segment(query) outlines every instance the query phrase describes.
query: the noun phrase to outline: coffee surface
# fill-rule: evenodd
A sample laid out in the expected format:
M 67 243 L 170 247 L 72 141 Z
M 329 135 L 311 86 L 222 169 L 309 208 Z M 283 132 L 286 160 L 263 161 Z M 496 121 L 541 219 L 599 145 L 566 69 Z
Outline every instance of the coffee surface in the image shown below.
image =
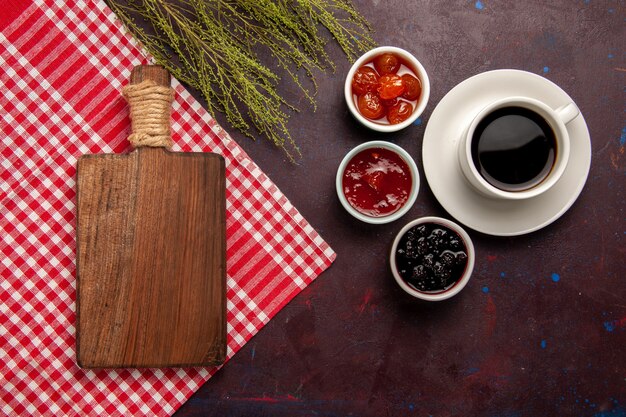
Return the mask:
M 485 117 L 477 126 L 473 134 L 471 146 L 473 163 L 485 180 L 497 188 L 507 191 L 521 191 L 529 189 L 541 183 L 549 174 L 555 161 L 557 149 L 555 134 L 548 123 L 538 114 L 528 109 L 520 107 L 506 107 L 494 111 Z

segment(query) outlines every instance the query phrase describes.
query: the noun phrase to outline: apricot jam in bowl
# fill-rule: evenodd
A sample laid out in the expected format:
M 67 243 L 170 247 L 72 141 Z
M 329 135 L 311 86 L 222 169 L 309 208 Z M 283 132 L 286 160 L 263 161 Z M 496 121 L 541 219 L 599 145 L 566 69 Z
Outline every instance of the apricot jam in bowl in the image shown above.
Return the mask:
M 395 132 L 405 128 L 415 122 L 424 110 L 429 100 L 430 88 L 429 78 L 422 64 L 409 52 L 400 48 L 388 46 L 383 46 L 368 51 L 355 62 L 347 74 L 344 87 L 345 100 L 352 115 L 363 125 L 373 130 L 381 132 Z
M 389 223 L 403 216 L 413 205 L 417 197 L 419 189 L 419 174 L 416 164 L 409 154 L 401 147 L 392 143 L 384 141 L 370 141 L 356 147 L 346 154 L 337 171 L 336 180 L 336 188 L 339 199 L 344 208 L 354 217 L 366 223 L 375 224 Z
M 401 229 L 394 240 L 390 253 L 390 263 L 391 271 L 398 285 L 407 293 L 416 298 L 429 301 L 441 301 L 452 297 L 457 294 L 465 287 L 469 280 L 473 270 L 475 259 L 475 251 L 469 235 L 457 224 L 449 220 L 438 217 L 423 217 L 410 222 Z

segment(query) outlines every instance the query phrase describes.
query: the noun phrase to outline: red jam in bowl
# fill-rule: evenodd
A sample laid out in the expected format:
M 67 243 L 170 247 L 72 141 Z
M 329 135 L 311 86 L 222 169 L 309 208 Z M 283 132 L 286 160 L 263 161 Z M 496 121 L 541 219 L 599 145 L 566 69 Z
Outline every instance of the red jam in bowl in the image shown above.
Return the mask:
M 412 186 L 412 178 L 410 168 L 403 158 L 395 152 L 384 147 L 366 149 L 356 154 L 348 163 L 343 174 L 342 183 L 344 195 L 351 206 L 362 214 L 373 217 L 381 217 L 389 215 L 397 211 L 407 202 Z

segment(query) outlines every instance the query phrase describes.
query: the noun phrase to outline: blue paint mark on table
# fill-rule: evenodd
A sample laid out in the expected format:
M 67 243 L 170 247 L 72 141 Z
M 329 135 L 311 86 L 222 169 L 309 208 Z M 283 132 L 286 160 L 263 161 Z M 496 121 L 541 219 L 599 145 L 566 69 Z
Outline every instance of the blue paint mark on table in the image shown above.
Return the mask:
M 611 410 L 606 411 L 602 411 L 594 414 L 593 415 L 592 417 L 626 417 L 626 411 L 623 407 L 619 407 Z
M 465 375 L 471 375 L 476 373 L 480 371 L 480 369 L 476 367 L 471 367 L 473 368 L 468 368 L 465 373 Z

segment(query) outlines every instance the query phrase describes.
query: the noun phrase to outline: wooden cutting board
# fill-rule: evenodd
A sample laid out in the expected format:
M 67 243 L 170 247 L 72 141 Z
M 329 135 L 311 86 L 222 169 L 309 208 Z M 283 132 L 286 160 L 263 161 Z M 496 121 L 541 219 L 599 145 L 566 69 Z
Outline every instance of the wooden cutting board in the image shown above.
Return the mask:
M 85 155 L 79 159 L 77 169 L 77 363 L 84 368 L 210 366 L 223 363 L 226 355 L 225 164 L 221 156 L 209 153 L 173 153 L 162 147 L 140 147 L 125 155 Z M 138 84 L 147 78 L 160 85 L 170 87 L 170 75 L 159 66 L 143 66 L 133 69 L 131 84 Z

